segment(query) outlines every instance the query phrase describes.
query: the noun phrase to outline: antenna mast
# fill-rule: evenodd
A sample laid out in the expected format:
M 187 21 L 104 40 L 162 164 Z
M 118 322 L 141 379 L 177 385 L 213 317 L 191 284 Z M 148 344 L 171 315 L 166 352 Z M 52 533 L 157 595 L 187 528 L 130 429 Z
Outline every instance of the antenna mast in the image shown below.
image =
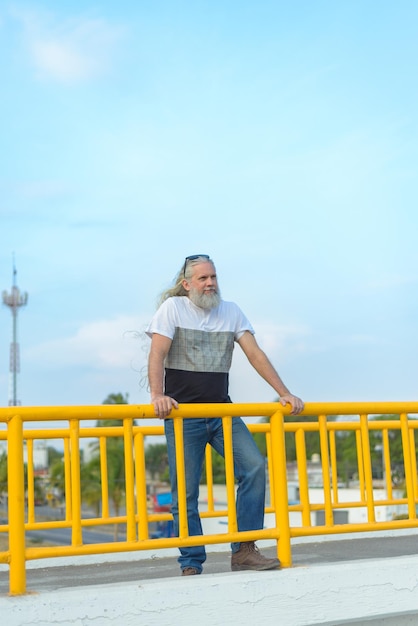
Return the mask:
M 17 376 L 20 370 L 19 344 L 17 340 L 17 321 L 19 308 L 25 306 L 28 300 L 28 293 L 21 293 L 16 283 L 17 272 L 13 258 L 13 282 L 11 292 L 9 294 L 6 290 L 2 292 L 2 300 L 4 305 L 8 306 L 12 313 L 13 327 L 13 332 L 12 341 L 10 345 L 10 362 L 11 390 L 9 396 L 9 406 L 16 406 L 21 404 L 17 397 Z

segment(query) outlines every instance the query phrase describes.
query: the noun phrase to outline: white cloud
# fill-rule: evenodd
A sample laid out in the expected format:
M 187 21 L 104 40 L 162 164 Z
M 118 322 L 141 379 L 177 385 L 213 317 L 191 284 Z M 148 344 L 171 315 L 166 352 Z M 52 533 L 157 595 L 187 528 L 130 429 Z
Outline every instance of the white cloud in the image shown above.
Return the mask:
M 73 366 L 93 368 L 97 370 L 112 370 L 132 367 L 138 371 L 142 369 L 146 361 L 146 353 L 149 343 L 143 332 L 146 321 L 136 317 L 120 316 L 114 319 L 97 321 L 85 324 L 72 336 L 60 338 L 37 345 L 27 349 L 25 353 L 25 360 L 32 362 L 39 362 L 40 367 L 55 367 L 59 368 Z
M 69 368 L 76 368 L 79 372 L 77 387 L 77 393 L 83 395 L 83 386 L 87 386 L 91 395 L 96 388 L 95 396 L 99 398 L 108 389 L 119 388 L 128 390 L 132 399 L 140 397 L 148 401 L 146 389 L 146 366 L 150 341 L 145 335 L 144 330 L 149 319 L 144 317 L 123 315 L 112 319 L 104 319 L 85 324 L 70 336 L 52 340 L 25 349 L 23 357 L 25 370 L 36 369 L 39 374 L 43 370 L 42 380 L 60 379 Z M 305 327 L 293 326 L 286 327 L 272 324 L 257 324 L 257 341 L 280 371 L 288 355 L 292 355 L 300 349 L 300 344 L 309 333 Z M 275 392 L 261 379 L 248 362 L 239 347 L 236 347 L 231 376 L 231 395 L 235 401 L 271 401 L 275 396 Z M 52 373 L 45 377 L 46 372 Z
M 255 322 L 254 326 L 256 330 L 256 339 L 262 349 L 267 353 L 271 359 L 274 355 L 283 357 L 283 354 L 290 353 L 305 351 L 307 338 L 311 335 L 311 331 L 308 326 L 295 324 L 291 325 L 279 325 L 272 323 L 259 323 Z
M 56 339 L 27 348 L 25 354 L 25 359 L 32 362 L 37 361 L 44 366 L 64 367 L 76 365 L 83 367 L 93 367 L 99 370 L 126 369 L 127 364 L 139 369 L 143 367 L 146 362 L 150 341 L 145 335 L 144 330 L 149 319 L 135 316 L 122 315 L 112 319 L 97 320 L 81 326 L 73 335 Z M 300 351 L 305 338 L 310 334 L 305 326 L 283 326 L 271 324 L 259 324 L 257 328 L 257 340 L 259 344 L 272 360 L 276 359 L 284 360 L 287 354 L 292 354 L 296 351 Z
M 23 39 L 38 77 L 68 84 L 72 84 L 98 76 L 108 69 L 110 62 L 110 57 L 114 44 L 120 37 L 123 31 L 122 27 L 110 24 L 101 18 L 81 17 L 60 21 L 51 14 L 36 12 L 28 10 L 13 10 L 13 17 L 22 24 L 23 32 Z

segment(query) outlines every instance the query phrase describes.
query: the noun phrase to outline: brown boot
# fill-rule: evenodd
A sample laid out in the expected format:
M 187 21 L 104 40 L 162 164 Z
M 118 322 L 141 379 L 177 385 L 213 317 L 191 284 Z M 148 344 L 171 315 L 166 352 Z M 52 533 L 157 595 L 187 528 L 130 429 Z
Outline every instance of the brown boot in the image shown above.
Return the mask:
M 242 542 L 238 551 L 232 554 L 231 561 L 231 571 L 250 570 L 255 570 L 260 571 L 280 568 L 280 561 L 276 558 L 267 558 L 260 553 L 254 542 Z
M 201 573 L 197 568 L 191 567 L 187 567 L 182 570 L 182 576 L 194 575 L 198 575 Z

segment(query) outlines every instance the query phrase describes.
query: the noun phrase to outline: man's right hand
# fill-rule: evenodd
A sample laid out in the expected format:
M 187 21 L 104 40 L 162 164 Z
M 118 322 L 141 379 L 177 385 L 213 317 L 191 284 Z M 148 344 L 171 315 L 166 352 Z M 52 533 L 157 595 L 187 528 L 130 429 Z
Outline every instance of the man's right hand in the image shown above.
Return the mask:
M 178 409 L 178 403 L 175 399 L 162 394 L 157 396 L 152 397 L 151 401 L 154 407 L 155 415 L 160 419 L 164 419 L 169 416 L 173 408 Z

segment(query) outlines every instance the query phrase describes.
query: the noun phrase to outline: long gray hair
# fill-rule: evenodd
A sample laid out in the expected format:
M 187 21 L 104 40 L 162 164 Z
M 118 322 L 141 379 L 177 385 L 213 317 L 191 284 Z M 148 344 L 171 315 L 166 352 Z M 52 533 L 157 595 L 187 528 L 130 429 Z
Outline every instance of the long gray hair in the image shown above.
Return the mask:
M 191 259 L 187 258 L 183 264 L 175 279 L 172 287 L 167 289 L 160 294 L 158 301 L 158 306 L 162 304 L 167 299 L 174 296 L 187 296 L 188 292 L 184 288 L 182 283 L 184 279 L 190 280 L 193 272 L 193 267 L 198 264 L 204 262 L 210 262 L 215 267 L 213 260 L 207 256 L 196 256 Z

